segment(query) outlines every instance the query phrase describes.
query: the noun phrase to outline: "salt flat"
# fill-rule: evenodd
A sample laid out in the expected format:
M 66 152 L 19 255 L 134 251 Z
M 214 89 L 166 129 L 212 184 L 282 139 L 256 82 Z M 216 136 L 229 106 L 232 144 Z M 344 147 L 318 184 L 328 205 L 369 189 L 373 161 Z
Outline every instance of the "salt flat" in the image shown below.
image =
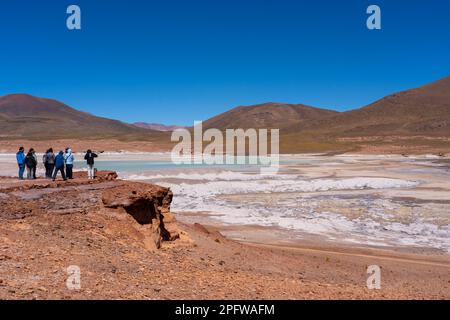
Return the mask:
M 287 241 L 291 244 L 306 241 L 325 242 L 344 245 L 377 247 L 417 251 L 427 250 L 445 252 L 450 251 L 450 178 L 449 168 L 446 161 L 433 156 L 407 157 L 398 156 L 346 155 L 325 157 L 317 155 L 288 155 L 282 156 L 280 173 L 275 176 L 258 175 L 258 170 L 244 167 L 224 168 L 171 169 L 161 172 L 126 173 L 126 178 L 151 181 L 170 187 L 175 195 L 172 210 L 178 213 L 179 219 L 189 222 L 201 221 L 214 226 L 229 236 L 241 240 L 263 242 Z M 257 233 L 249 233 L 249 227 L 261 227 Z M 281 230 L 280 237 L 273 237 L 274 229 Z

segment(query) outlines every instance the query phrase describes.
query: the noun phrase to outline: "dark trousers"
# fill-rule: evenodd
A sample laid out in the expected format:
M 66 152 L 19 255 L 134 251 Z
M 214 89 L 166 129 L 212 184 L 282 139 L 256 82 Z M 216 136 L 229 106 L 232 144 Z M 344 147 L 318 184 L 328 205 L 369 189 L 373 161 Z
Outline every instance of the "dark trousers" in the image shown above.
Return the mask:
M 27 179 L 36 179 L 36 166 L 31 167 L 27 166 L 26 169 L 27 167 Z
M 62 175 L 63 180 L 66 180 L 66 176 L 65 174 L 64 167 L 59 167 L 55 168 L 55 169 L 53 173 L 52 179 L 55 180 L 56 180 L 56 179 L 58 172 L 61 172 L 61 177 Z
M 66 168 L 67 178 L 69 179 L 73 179 L 73 164 L 66 164 Z
M 54 164 L 46 163 L 45 162 L 46 175 L 45 173 L 47 179 L 48 178 L 52 178 L 53 173 L 55 165 Z

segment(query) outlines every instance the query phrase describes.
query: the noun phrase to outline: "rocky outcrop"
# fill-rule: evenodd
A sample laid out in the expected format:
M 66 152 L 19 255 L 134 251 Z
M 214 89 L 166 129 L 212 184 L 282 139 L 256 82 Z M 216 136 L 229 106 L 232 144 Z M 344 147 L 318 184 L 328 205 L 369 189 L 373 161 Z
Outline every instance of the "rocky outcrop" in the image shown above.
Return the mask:
M 95 176 L 96 179 L 102 181 L 112 181 L 117 179 L 118 177 L 117 173 L 114 171 L 102 170 L 98 170 L 100 171 L 96 171 Z M 89 178 L 86 171 L 77 171 L 79 172 L 74 172 L 74 177 L 76 178 L 85 179 Z
M 167 229 L 165 223 L 173 225 L 174 219 L 170 212 L 170 205 L 172 201 L 173 194 L 168 188 L 164 188 L 159 186 L 133 182 L 120 185 L 114 188 L 104 190 L 102 194 L 102 203 L 107 208 L 122 209 L 136 220 L 140 225 L 151 225 L 151 231 L 154 242 L 158 249 L 161 245 L 161 241 L 173 241 L 178 237 L 178 233 L 172 228 Z
M 173 241 L 179 237 L 175 219 L 170 212 L 170 206 L 173 195 L 169 189 L 150 184 L 117 180 L 117 173 L 110 171 L 99 171 L 97 180 L 88 180 L 81 177 L 81 173 L 77 173 L 74 180 L 50 182 L 46 180 L 26 181 L 17 181 L 9 179 L 0 179 L 0 219 L 19 220 L 37 216 L 72 216 L 77 217 L 81 215 L 105 215 L 111 217 L 119 217 L 124 229 L 139 235 L 136 239 L 141 239 L 148 248 L 160 248 L 163 241 Z

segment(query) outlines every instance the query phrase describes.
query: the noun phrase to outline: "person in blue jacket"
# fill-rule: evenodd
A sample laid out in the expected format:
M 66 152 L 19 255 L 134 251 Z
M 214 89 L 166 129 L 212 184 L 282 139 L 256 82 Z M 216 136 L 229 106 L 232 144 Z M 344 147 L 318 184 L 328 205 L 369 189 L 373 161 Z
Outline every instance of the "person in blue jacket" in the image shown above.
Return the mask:
M 58 172 L 61 172 L 62 177 L 65 182 L 67 180 L 66 177 L 64 169 L 65 160 L 64 157 L 64 152 L 62 151 L 61 150 L 55 158 L 55 169 L 53 173 L 52 180 L 55 181 L 57 176 Z
M 20 180 L 21 180 L 25 179 L 23 177 L 25 169 L 25 160 L 24 147 L 20 147 L 18 152 L 16 154 L 16 158 L 19 170 L 18 171 L 18 175 Z
M 66 153 L 64 156 L 65 161 L 66 165 L 66 170 L 68 180 L 69 179 L 73 179 L 73 171 L 74 159 L 75 161 L 74 156 L 71 149 L 69 148 L 66 149 Z

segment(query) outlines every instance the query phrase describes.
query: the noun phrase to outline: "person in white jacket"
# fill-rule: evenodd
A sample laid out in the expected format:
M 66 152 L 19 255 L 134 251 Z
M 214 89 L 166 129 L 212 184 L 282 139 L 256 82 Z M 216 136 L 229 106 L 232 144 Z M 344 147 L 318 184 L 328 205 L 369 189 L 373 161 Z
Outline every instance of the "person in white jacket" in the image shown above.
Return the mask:
M 75 159 L 71 149 L 67 147 L 66 152 L 64 158 L 65 159 L 66 169 L 66 173 L 67 179 L 73 179 L 73 167 Z

